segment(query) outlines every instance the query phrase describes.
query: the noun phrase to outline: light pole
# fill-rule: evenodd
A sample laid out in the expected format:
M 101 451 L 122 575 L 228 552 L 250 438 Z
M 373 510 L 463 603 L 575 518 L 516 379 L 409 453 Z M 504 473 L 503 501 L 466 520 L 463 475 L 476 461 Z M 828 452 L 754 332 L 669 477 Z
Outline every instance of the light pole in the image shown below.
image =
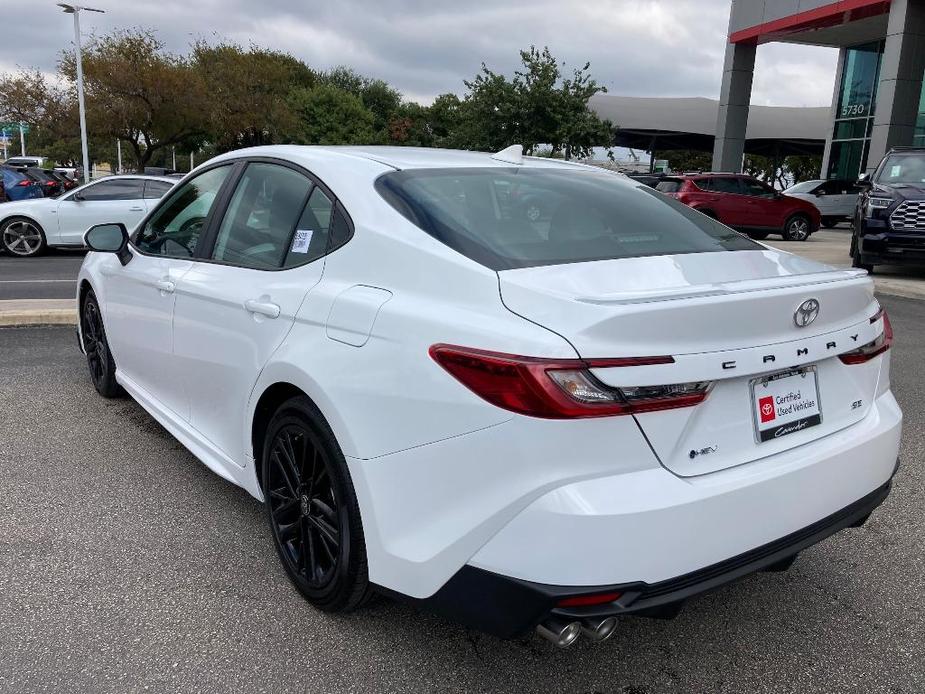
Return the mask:
M 80 11 L 84 10 L 92 12 L 104 13 L 104 10 L 64 3 L 58 3 L 65 13 L 73 14 L 74 22 L 78 100 L 84 175 L 84 183 L 89 182 L 90 178 L 90 170 L 84 99 L 83 77 L 81 43 L 79 16 Z

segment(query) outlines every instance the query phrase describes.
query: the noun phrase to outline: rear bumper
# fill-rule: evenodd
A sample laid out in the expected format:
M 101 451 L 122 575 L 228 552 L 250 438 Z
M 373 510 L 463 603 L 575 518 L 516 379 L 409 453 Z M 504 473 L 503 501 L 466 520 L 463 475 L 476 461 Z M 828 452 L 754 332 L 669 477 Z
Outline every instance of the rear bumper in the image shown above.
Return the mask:
M 675 578 L 652 584 L 638 582 L 588 587 L 546 585 L 507 577 L 467 565 L 431 598 L 415 601 L 424 608 L 479 630 L 504 638 L 512 638 L 527 632 L 548 617 L 555 616 L 569 621 L 584 618 L 629 615 L 660 617 L 673 617 L 688 598 L 782 562 L 808 547 L 847 527 L 859 527 L 888 496 L 892 483 L 888 482 L 861 499 L 819 521 L 777 540 L 727 560 Z M 612 603 L 592 607 L 558 608 L 557 603 L 562 597 L 618 591 L 622 596 Z
M 898 460 L 902 415 L 890 391 L 877 398 L 862 421 L 816 441 L 749 464 L 691 478 L 681 478 L 660 467 L 583 480 L 553 489 L 530 504 L 498 531 L 430 597 L 420 596 L 414 602 L 469 626 L 503 637 L 514 637 L 554 614 L 571 617 L 628 614 L 663 616 L 688 597 L 778 563 L 843 528 L 857 525 L 886 498 Z M 560 597 L 614 591 L 622 593 L 620 600 L 601 607 L 557 611 L 556 604 Z

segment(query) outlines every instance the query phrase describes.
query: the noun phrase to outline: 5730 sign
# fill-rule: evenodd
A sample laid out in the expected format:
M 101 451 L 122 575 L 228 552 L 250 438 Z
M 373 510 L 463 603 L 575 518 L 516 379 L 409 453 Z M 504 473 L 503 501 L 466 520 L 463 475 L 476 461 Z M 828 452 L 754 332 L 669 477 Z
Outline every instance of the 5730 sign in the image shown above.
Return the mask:
M 842 107 L 841 117 L 849 117 L 862 116 L 866 115 L 868 108 L 867 104 L 853 104 L 851 105 L 846 105 Z

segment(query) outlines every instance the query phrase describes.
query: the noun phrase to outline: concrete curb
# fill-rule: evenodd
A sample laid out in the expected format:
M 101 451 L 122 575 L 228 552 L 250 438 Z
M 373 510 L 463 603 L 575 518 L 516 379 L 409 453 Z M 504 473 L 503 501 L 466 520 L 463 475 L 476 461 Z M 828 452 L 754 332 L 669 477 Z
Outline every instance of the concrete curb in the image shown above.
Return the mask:
M 8 327 L 38 325 L 76 325 L 78 318 L 77 311 L 74 300 L 43 300 L 0 300 L 0 327 Z

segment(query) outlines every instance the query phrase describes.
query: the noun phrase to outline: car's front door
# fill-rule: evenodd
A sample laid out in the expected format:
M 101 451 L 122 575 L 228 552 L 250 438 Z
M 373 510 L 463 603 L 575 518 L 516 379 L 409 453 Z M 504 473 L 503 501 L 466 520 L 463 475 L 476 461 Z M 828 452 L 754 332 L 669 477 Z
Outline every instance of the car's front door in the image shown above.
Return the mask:
M 184 385 L 173 363 L 173 315 L 177 284 L 193 265 L 193 257 L 215 201 L 231 170 L 232 165 L 224 165 L 203 172 L 170 194 L 133 237 L 131 250 L 133 257 L 124 267 L 114 255 L 102 272 L 106 277 L 105 310 L 107 334 L 119 374 L 130 380 L 130 384 L 182 419 L 188 419 L 189 403 Z
M 131 177 L 109 177 L 90 184 L 60 198 L 57 206 L 58 228 L 58 243 L 64 245 L 82 245 L 84 233 L 93 225 L 103 223 L 123 223 L 130 232 L 141 221 L 147 211 L 143 191 L 144 183 L 143 179 Z
M 190 424 L 236 465 L 245 465 L 244 411 L 258 375 L 288 333 L 306 294 L 321 280 L 333 206 L 331 197 L 303 172 L 277 163 L 261 161 L 248 163 L 229 200 L 222 221 L 213 225 L 207 248 L 209 257 L 193 266 L 178 283 L 174 325 L 174 351 L 177 371 L 190 393 Z

